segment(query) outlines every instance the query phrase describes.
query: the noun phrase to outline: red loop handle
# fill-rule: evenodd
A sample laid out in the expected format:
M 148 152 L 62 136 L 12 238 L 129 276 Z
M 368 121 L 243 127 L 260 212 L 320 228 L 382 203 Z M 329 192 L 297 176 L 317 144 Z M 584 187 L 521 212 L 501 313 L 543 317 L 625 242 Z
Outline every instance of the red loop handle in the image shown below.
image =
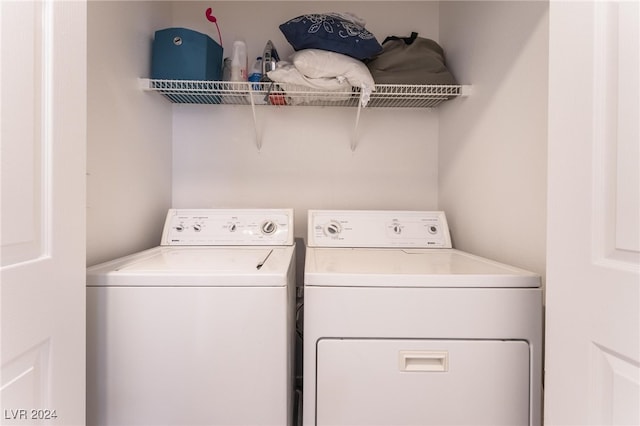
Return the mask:
M 209 21 L 215 23 L 217 23 L 217 18 L 213 15 L 212 14 L 212 8 L 208 8 L 206 11 L 206 16 Z
M 223 46 L 223 44 L 219 27 L 217 22 L 217 18 L 212 14 L 212 8 L 207 8 L 206 13 L 205 13 L 208 20 L 216 25 L 220 43 L 220 46 Z

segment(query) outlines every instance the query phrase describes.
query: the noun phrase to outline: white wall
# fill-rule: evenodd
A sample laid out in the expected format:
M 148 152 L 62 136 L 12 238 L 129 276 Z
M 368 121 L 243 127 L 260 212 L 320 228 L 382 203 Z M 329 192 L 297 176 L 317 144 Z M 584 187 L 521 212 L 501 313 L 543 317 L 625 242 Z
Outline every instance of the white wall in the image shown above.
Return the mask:
M 163 220 L 171 201 L 171 107 L 155 94 L 141 91 L 138 86 L 138 77 L 148 77 L 151 43 L 155 29 L 168 26 L 171 12 L 170 4 L 161 2 L 88 1 L 88 124 L 87 185 L 87 264 L 90 265 L 137 251 L 158 244 Z
M 187 106 L 174 108 L 174 179 L 173 198 L 175 207 L 293 207 L 296 211 L 296 235 L 304 237 L 306 230 L 306 210 L 310 208 L 355 209 L 435 209 L 437 204 L 437 137 L 433 134 L 437 127 L 437 117 L 424 111 L 413 111 L 402 114 L 396 111 L 370 111 L 362 118 L 359 144 L 355 152 L 350 151 L 349 142 L 356 110 L 339 108 L 283 108 L 272 111 L 259 110 L 259 119 L 264 125 L 263 148 L 259 153 L 255 146 L 250 110 L 245 107 Z
M 173 203 L 175 207 L 293 207 L 296 212 L 296 234 L 300 237 L 306 236 L 306 210 L 310 208 L 379 209 L 436 209 L 437 203 L 438 111 L 365 109 L 361 117 L 358 148 L 353 153 L 349 146 L 357 109 L 308 107 L 290 108 L 258 107 L 258 125 L 263 137 L 263 149 L 257 152 L 250 106 L 193 106 L 175 105 L 174 109 L 173 158 Z M 366 19 L 368 28 L 381 41 L 388 35 L 408 35 L 412 30 L 435 39 L 438 33 L 438 2 L 395 2 L 391 8 L 388 2 L 216 2 L 213 6 L 220 25 L 225 46 L 229 46 L 235 38 L 245 39 L 252 56 L 260 55 L 268 38 L 274 42 L 283 59 L 293 51 L 281 34 L 278 25 L 301 14 L 309 12 L 351 11 Z M 206 32 L 217 39 L 214 27 L 204 17 L 205 4 L 197 2 L 175 2 L 173 24 Z
M 443 2 L 440 7 L 440 36 L 448 61 L 460 80 L 473 85 L 473 94 L 456 105 L 444 105 L 440 112 L 439 178 L 439 207 L 446 211 L 455 243 L 458 248 L 529 269 L 544 275 L 545 267 L 548 66 L 548 4 L 544 2 L 471 2 Z

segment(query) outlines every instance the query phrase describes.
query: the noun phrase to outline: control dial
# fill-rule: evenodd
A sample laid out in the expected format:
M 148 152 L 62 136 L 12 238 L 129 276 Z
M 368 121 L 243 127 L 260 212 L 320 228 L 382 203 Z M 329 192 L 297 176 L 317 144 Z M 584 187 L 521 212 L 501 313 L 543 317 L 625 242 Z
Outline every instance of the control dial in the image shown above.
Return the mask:
M 265 220 L 261 225 L 261 232 L 265 235 L 270 235 L 274 233 L 277 229 L 278 228 L 276 223 L 271 220 Z
M 341 225 L 339 222 L 335 221 L 330 221 L 329 223 L 325 225 L 324 230 L 325 235 L 329 236 L 330 237 L 336 237 L 341 233 L 342 229 Z
M 402 234 L 402 225 L 398 222 L 393 222 L 392 226 L 391 228 L 394 234 L 398 235 Z

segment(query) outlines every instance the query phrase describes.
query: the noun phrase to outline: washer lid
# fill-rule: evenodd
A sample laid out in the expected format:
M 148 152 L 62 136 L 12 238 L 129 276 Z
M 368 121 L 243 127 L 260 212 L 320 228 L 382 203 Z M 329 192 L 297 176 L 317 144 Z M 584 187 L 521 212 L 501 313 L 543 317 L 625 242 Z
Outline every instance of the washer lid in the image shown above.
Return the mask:
M 87 273 L 87 286 L 213 286 L 217 287 L 258 286 L 287 286 L 287 274 L 292 263 L 294 254 L 294 246 L 228 247 L 182 247 L 162 246 L 88 268 Z
M 507 288 L 540 287 L 540 276 L 528 271 L 493 261 L 453 249 L 386 249 L 364 248 L 334 248 L 308 247 L 306 252 L 305 269 L 305 286 L 383 287 L 422 287 Z

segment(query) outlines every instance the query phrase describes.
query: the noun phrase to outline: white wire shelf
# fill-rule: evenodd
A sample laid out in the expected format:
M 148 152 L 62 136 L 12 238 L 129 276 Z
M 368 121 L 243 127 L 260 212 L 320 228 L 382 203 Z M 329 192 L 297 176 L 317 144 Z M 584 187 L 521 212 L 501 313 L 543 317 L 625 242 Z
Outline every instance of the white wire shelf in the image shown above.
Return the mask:
M 143 90 L 155 91 L 163 95 L 173 103 L 194 104 L 270 105 L 359 107 L 361 92 L 358 87 L 347 91 L 329 91 L 315 90 L 308 87 L 281 83 L 262 82 L 258 83 L 217 81 L 169 80 L 142 79 Z M 386 84 L 375 86 L 366 108 L 386 107 L 397 108 L 434 108 L 442 102 L 456 97 L 468 95 L 470 86 L 456 85 L 409 85 Z
M 256 83 L 246 82 L 175 80 L 139 79 L 142 90 L 158 92 L 174 103 L 185 104 L 209 104 L 250 105 L 253 118 L 256 145 L 259 151 L 262 146 L 262 138 L 255 107 L 262 105 L 267 106 L 271 105 L 352 107 L 356 108 L 355 123 L 350 144 L 351 150 L 355 151 L 358 141 L 358 127 L 363 106 L 361 99 L 362 92 L 357 88 L 351 88 L 345 91 L 330 91 L 314 90 L 308 87 L 289 84 L 265 82 Z M 433 108 L 445 101 L 460 96 L 470 96 L 472 86 L 464 85 L 411 85 L 386 84 L 376 85 L 365 108 Z

